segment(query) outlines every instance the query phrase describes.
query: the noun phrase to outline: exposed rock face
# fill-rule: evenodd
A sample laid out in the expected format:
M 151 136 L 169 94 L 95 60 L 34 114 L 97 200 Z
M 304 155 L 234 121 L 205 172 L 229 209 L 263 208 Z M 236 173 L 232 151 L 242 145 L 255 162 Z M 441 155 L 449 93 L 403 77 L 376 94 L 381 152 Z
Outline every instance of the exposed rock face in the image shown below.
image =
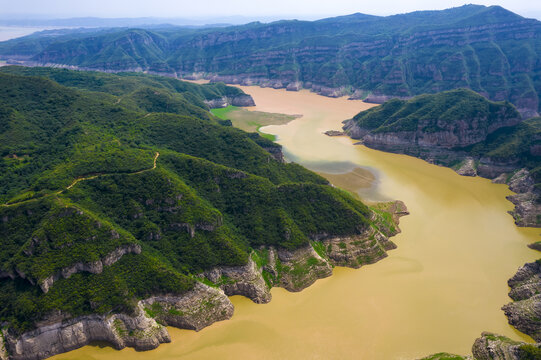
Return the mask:
M 516 301 L 527 299 L 537 294 L 541 293 L 541 266 L 537 261 L 532 263 L 527 263 L 519 269 L 515 275 L 510 279 L 508 280 L 508 284 L 511 289 L 509 296 Z
M 330 131 L 325 131 L 324 134 L 328 136 L 342 136 L 347 135 L 344 132 L 340 131 L 332 130 L 328 130 Z
M 298 90 L 302 89 L 302 83 L 300 82 L 291 82 L 293 83 L 289 83 L 286 88 L 287 91 L 300 91 Z
M 55 274 L 48 277 L 39 283 L 39 285 L 44 293 L 47 293 L 54 282 L 62 278 L 68 278 L 72 275 L 79 272 L 87 272 L 95 274 L 98 274 L 102 272 L 104 266 L 109 266 L 120 260 L 121 257 L 127 254 L 141 254 L 141 247 L 137 244 L 133 244 L 117 248 L 102 259 L 94 262 L 86 263 L 76 263 L 66 268 Z
M 255 106 L 255 103 L 251 95 L 245 94 L 243 95 L 239 95 L 234 97 L 230 99 L 232 105 L 234 106 L 245 107 Z
M 279 286 L 284 288 L 289 291 L 298 292 L 311 285 L 318 279 L 327 277 L 332 275 L 332 266 L 316 252 L 312 246 L 298 249 L 294 251 L 290 251 L 283 249 L 279 249 L 275 252 L 270 252 L 270 256 L 274 255 L 275 259 L 274 263 L 277 267 L 274 271 L 280 275 L 278 281 Z
M 438 129 L 429 131 L 423 130 L 432 124 L 426 121 L 419 121 L 416 129 L 409 131 L 405 131 L 383 132 L 375 133 L 367 129 L 363 129 L 353 120 L 347 120 L 344 124 L 344 128 L 352 138 L 362 140 L 365 145 L 372 148 L 388 151 L 399 146 L 403 148 L 403 153 L 418 153 L 419 149 L 426 150 L 431 150 L 434 148 L 450 149 L 459 147 L 460 148 L 475 144 L 486 139 L 487 135 L 500 128 L 516 125 L 521 121 L 519 117 L 509 118 L 503 115 L 489 122 L 486 118 L 472 119 L 458 119 L 452 122 L 439 122 L 437 125 Z M 480 126 L 479 123 L 490 123 L 487 127 Z
M 481 337 L 476 340 L 472 348 L 473 357 L 477 360 L 518 360 L 523 359 L 521 348 L 526 343 L 515 342 L 505 337 L 490 333 L 484 332 Z
M 229 97 L 223 97 L 210 100 L 206 100 L 205 103 L 211 108 L 222 108 L 226 107 L 230 105 L 234 106 L 245 107 L 255 106 L 255 102 L 251 96 L 247 94 L 237 95 L 239 96 Z
M 541 295 L 538 290 L 541 289 L 541 266 L 536 262 L 534 263 L 529 263 L 520 268 L 516 274 L 508 282 L 511 288 L 510 297 L 515 301 L 506 305 L 502 308 L 508 318 L 509 323 L 521 331 L 529 335 L 537 341 L 541 341 Z
M 285 162 L 284 157 L 281 146 L 271 146 L 273 147 L 266 146 L 262 146 L 264 150 L 265 150 L 270 153 L 271 156 L 277 161 L 283 163 Z
M 179 328 L 199 331 L 215 322 L 229 319 L 233 314 L 234 309 L 232 304 L 229 299 L 222 290 L 213 288 L 197 282 L 193 290 L 181 296 L 156 296 L 142 301 L 144 308 L 150 308 L 151 313 L 155 314 L 155 318 L 162 324 Z
M 406 100 L 412 97 L 408 97 L 401 96 L 397 97 L 397 96 L 384 95 L 370 94 L 363 100 L 368 103 L 381 104 L 393 98 L 397 98 L 402 100 Z
M 268 303 L 271 299 L 270 290 L 262 276 L 262 270 L 258 268 L 251 257 L 246 265 L 237 267 L 220 267 L 204 273 L 205 277 L 220 287 L 228 296 L 237 295 L 242 295 L 247 297 L 257 303 Z
M 466 176 L 477 176 L 477 172 L 476 168 L 475 161 L 472 157 L 467 157 L 461 165 L 456 171 L 459 175 Z
M 508 199 L 515 205 L 515 209 L 510 212 L 515 219 L 515 223 L 520 226 L 532 226 L 541 227 L 541 205 L 538 200 L 541 196 L 534 186 L 534 181 L 526 169 L 522 169 L 517 172 L 509 179 L 508 183 L 511 190 L 518 193 L 515 195 L 509 196 Z
M 5 342 L 4 341 L 7 331 L 5 330 L 1 330 L 0 335 L 0 360 L 8 360 L 9 358 Z
M 121 349 L 127 346 L 140 350 L 148 350 L 156 348 L 161 343 L 171 341 L 167 330 L 153 319 L 146 316 L 141 304 L 139 304 L 135 315 L 131 316 L 123 314 L 117 314 L 109 316 L 101 315 L 91 315 L 73 319 L 67 321 L 40 327 L 36 330 L 24 334 L 17 338 L 7 337 L 7 346 L 10 359 L 43 359 L 61 353 L 76 349 L 95 341 L 104 341 L 109 343 L 117 349 Z
M 354 236 L 340 237 L 334 237 L 323 234 L 313 236 L 313 240 L 310 244 L 292 251 L 280 248 L 263 247 L 255 252 L 245 266 L 235 267 L 220 267 L 206 272 L 202 275 L 221 288 L 228 295 L 244 295 L 259 304 L 271 301 L 270 287 L 282 287 L 289 291 L 295 292 L 300 291 L 314 283 L 318 279 L 331 276 L 333 266 L 342 266 L 356 268 L 377 262 L 387 256 L 386 252 L 397 247 L 387 238 L 399 232 L 398 223 L 400 217 L 409 214 L 403 202 L 397 201 L 385 204 L 384 209 L 392 214 L 393 218 L 392 224 L 385 223 L 380 215 L 374 214 L 373 221 L 378 224 L 378 230 L 370 227 L 362 234 Z M 252 259 L 259 258 L 259 265 Z
M 63 321 L 44 324 L 34 331 L 28 332 L 16 338 L 7 334 L 6 339 L 9 356 L 2 357 L 0 350 L 0 359 L 38 360 L 82 347 L 96 341 L 104 341 L 119 349 L 126 347 L 132 347 L 139 351 L 154 349 L 164 342 L 170 342 L 170 337 L 166 328 L 155 321 L 158 320 L 164 324 L 186 329 L 192 329 L 198 331 L 214 322 L 229 319 L 233 313 L 233 306 L 227 296 L 219 289 L 212 288 L 197 282 L 194 289 L 180 296 L 157 296 L 139 302 L 134 315 L 119 314 L 107 315 L 91 315 Z
M 392 242 L 383 234 L 377 230 L 373 229 L 369 229 L 367 233 L 361 236 L 356 236 L 340 238 L 340 237 L 328 239 L 322 241 L 327 251 L 327 255 L 332 265 L 349 267 L 354 268 L 358 268 L 364 265 L 374 263 L 388 256 L 385 251 L 395 249 L 396 245 Z
M 326 238 L 320 241 L 323 245 L 325 258 L 334 266 L 342 266 L 354 268 L 358 268 L 364 265 L 371 264 L 387 257 L 387 251 L 396 248 L 396 245 L 388 238 L 400 232 L 398 225 L 400 217 L 409 214 L 405 205 L 402 201 L 396 201 L 388 203 L 381 204 L 382 208 L 393 215 L 393 223 L 386 223 L 382 217 L 376 213 L 373 214 L 372 220 L 379 225 L 377 229 L 371 227 L 367 229 L 365 233 L 357 236 L 339 237 Z
M 527 169 L 520 169 L 520 163 L 518 159 L 512 159 L 503 163 L 487 157 L 475 158 L 460 150 L 452 149 L 456 146 L 460 147 L 470 145 L 478 142 L 486 137 L 488 133 L 481 134 L 478 130 L 469 135 L 458 136 L 451 133 L 432 133 L 426 136 L 415 132 L 387 133 L 373 133 L 367 129 L 360 128 L 354 120 L 346 120 L 344 124 L 344 129 L 347 134 L 354 139 L 361 139 L 359 143 L 371 148 L 389 152 L 411 155 L 439 165 L 450 166 L 456 163 L 460 165 L 452 167 L 459 174 L 465 176 L 479 176 L 490 179 L 497 183 L 507 183 L 511 190 L 518 193 L 507 198 L 516 206 L 514 210 L 510 212 L 518 226 L 541 227 L 541 205 L 539 201 L 541 195 L 534 185 L 534 181 Z M 514 124 L 515 120 L 503 120 L 498 124 L 492 124 L 491 129 Z
M 334 237 L 323 234 L 313 236 L 313 240 L 310 245 L 293 251 L 282 249 L 269 248 L 266 254 L 266 263 L 263 267 L 263 273 L 267 275 L 267 280 L 274 286 L 282 287 L 290 291 L 299 291 L 309 286 L 318 279 L 331 276 L 333 266 L 342 266 L 356 268 L 377 262 L 387 256 L 386 251 L 397 247 L 387 238 L 399 232 L 398 225 L 399 217 L 408 214 L 406 207 L 401 201 L 386 204 L 386 210 L 393 214 L 393 224 L 385 224 L 375 213 L 373 221 L 378 224 L 378 229 L 368 228 L 365 233 L 356 236 Z
M 299 291 L 311 285 L 318 279 L 330 276 L 335 265 L 355 268 L 378 261 L 387 255 L 385 251 L 396 247 L 388 238 L 398 232 L 398 218 L 408 213 L 403 202 L 386 203 L 386 210 L 392 212 L 394 223 L 386 224 L 375 213 L 373 219 L 379 230 L 370 227 L 363 235 L 345 237 L 330 237 L 325 234 L 315 235 L 313 243 L 293 251 L 271 248 L 259 250 L 265 254 L 264 264 L 258 265 L 251 257 L 245 266 L 216 268 L 202 275 L 217 285 L 217 289 L 197 282 L 194 289 L 180 296 L 166 295 L 152 297 L 139 302 L 135 314 L 92 315 L 71 319 L 61 314 L 52 315 L 48 321 L 38 324 L 39 328 L 17 337 L 6 335 L 6 351 L 2 353 L 2 345 L 0 341 L 0 360 L 38 360 L 75 349 L 96 341 L 104 341 L 119 349 L 132 346 L 137 350 L 148 350 L 156 348 L 161 343 L 171 341 L 168 332 L 161 324 L 199 331 L 214 322 L 229 319 L 233 313 L 233 307 L 227 295 L 243 295 L 258 303 L 265 303 L 271 300 L 270 288 L 275 285 L 291 291 Z M 108 265 L 117 256 L 108 256 L 102 261 Z

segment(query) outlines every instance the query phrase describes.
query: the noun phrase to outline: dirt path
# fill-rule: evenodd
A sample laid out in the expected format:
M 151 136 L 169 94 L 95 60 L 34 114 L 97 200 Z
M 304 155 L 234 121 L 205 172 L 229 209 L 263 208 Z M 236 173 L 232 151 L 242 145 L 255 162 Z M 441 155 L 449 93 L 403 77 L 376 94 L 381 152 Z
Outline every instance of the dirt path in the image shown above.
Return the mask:
M 18 205 L 29 202 L 38 200 L 51 195 L 56 196 L 61 194 L 65 191 L 70 189 L 78 183 L 84 181 L 91 180 L 99 177 L 117 175 L 121 174 L 124 175 L 135 175 L 150 171 L 155 169 L 157 165 L 157 160 L 160 154 L 157 151 L 153 160 L 153 165 L 151 168 L 145 169 L 130 173 L 101 173 L 75 179 L 71 184 L 64 189 L 53 193 L 43 195 L 39 197 L 12 203 L 1 204 L 0 206 L 4 207 L 8 207 Z

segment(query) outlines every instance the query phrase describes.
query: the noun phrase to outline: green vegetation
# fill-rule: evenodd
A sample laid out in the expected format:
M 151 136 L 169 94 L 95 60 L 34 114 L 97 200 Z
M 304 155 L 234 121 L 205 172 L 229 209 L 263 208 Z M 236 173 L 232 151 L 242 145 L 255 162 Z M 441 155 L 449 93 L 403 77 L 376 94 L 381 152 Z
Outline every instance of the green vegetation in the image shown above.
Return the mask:
M 438 354 L 434 354 L 427 357 L 422 358 L 421 360 L 464 360 L 467 358 L 457 355 L 455 355 L 447 353 L 436 353 Z
M 374 133 L 420 131 L 424 133 L 430 133 L 444 130 L 461 121 L 468 121 L 466 128 L 474 126 L 485 131 L 494 121 L 502 118 L 509 119 L 517 119 L 521 117 L 510 103 L 492 103 L 482 96 L 470 90 L 464 89 L 459 89 L 431 95 L 421 95 L 407 101 L 395 99 L 389 101 L 380 106 L 375 107 L 357 114 L 353 119 L 361 128 L 370 130 Z M 477 120 L 473 125 L 473 119 Z
M 385 17 L 356 14 L 313 21 L 283 21 L 266 24 L 257 23 L 214 29 L 159 28 L 147 29 L 108 29 L 59 31 L 55 34 L 46 32 L 0 43 L 0 55 L 4 58 L 28 58 L 41 63 L 57 63 L 99 70 L 137 70 L 170 74 L 175 73 L 207 72 L 223 75 L 244 75 L 256 80 L 276 80 L 285 84 L 299 82 L 334 88 L 359 89 L 366 93 L 408 96 L 466 87 L 487 95 L 490 99 L 508 100 L 530 114 L 541 111 L 541 70 L 539 66 L 541 42 L 539 21 L 527 19 L 497 6 L 465 5 L 441 11 L 422 11 Z
M 491 160 L 496 163 L 513 164 L 518 169 L 525 166 L 534 177 L 537 187 L 541 188 L 541 118 L 537 117 L 518 122 L 520 116 L 514 107 L 509 102 L 492 102 L 470 90 L 459 89 L 440 93 L 421 95 L 407 101 L 393 99 L 381 105 L 359 113 L 353 119 L 360 127 L 375 134 L 392 132 L 396 134 L 411 132 L 426 134 L 446 130 L 458 138 L 467 132 L 471 135 L 469 140 L 477 139 L 466 146 L 456 146 L 449 150 L 456 151 L 456 156 L 437 156 L 436 162 L 457 169 L 464 163 L 460 161 L 469 155 L 478 161 L 482 158 Z M 415 148 L 415 140 L 413 135 L 404 135 L 404 139 L 410 142 L 411 146 L 406 152 L 423 158 L 422 148 Z M 514 175 L 509 173 L 508 180 Z
M 38 321 L 58 311 L 69 317 L 92 313 L 131 312 L 139 299 L 162 294 L 181 294 L 193 288 L 201 272 L 217 266 L 244 265 L 251 253 L 258 266 L 264 266 L 269 257 L 263 246 L 271 245 L 292 250 L 307 244 L 316 235 L 325 233 L 334 236 L 360 234 L 370 225 L 371 210 L 348 194 L 333 188 L 321 177 L 295 164 L 287 164 L 277 160 L 280 146 L 254 133 L 250 134 L 235 128 L 211 114 L 204 102 L 211 97 L 240 93 L 221 84 L 200 86 L 149 75 L 87 73 L 54 69 L 6 67 L 0 71 L 0 309 L 0 321 L 16 334 L 32 329 Z M 290 271 L 299 272 L 318 265 L 312 259 Z M 152 316 L 166 310 L 149 307 L 146 311 Z M 231 279 L 223 278 L 213 286 L 229 283 Z M 269 287 L 276 280 L 265 274 Z M 48 279 L 48 292 L 39 288 Z M 121 257 L 120 249 L 133 249 Z
M 230 120 L 233 126 L 248 132 L 257 132 L 261 136 L 272 141 L 276 140 L 274 135 L 259 132 L 261 127 L 269 125 L 281 125 L 286 124 L 296 118 L 296 116 L 255 111 L 251 111 L 232 106 L 229 106 L 225 108 L 212 109 L 211 112 L 216 116 L 224 120 Z
M 519 353 L 520 359 L 527 360 L 536 360 L 541 359 L 541 349 L 540 347 L 529 344 L 525 345 L 520 346 L 520 351 Z

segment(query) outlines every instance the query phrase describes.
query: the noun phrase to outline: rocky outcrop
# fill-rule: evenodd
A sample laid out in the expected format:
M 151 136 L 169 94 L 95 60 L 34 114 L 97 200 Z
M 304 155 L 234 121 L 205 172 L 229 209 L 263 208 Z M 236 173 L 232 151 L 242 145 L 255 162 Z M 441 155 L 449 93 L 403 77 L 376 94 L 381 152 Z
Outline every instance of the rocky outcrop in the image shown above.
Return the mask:
M 0 360 L 8 360 L 9 358 L 5 342 L 5 337 L 7 334 L 7 330 L 2 329 L 0 332 Z
M 252 258 L 250 257 L 247 264 L 243 266 L 233 267 L 219 267 L 204 273 L 206 278 L 218 286 L 229 296 L 240 295 L 246 296 L 256 303 L 268 303 L 271 299 L 270 290 L 262 276 L 262 269 L 258 268 Z
M 258 303 L 265 303 L 271 300 L 270 287 L 281 287 L 293 292 L 298 292 L 311 285 L 319 279 L 332 275 L 332 267 L 341 266 L 356 268 L 377 262 L 387 256 L 387 251 L 396 248 L 396 245 L 388 239 L 399 232 L 398 223 L 400 217 L 408 214 L 407 209 L 401 201 L 380 204 L 378 211 L 385 211 L 392 214 L 392 221 L 388 221 L 378 212 L 374 212 L 371 220 L 375 226 L 367 228 L 365 232 L 358 235 L 337 237 L 324 234 L 313 235 L 311 243 L 294 250 L 271 247 L 263 247 L 254 251 L 246 265 L 237 267 L 218 267 L 200 275 L 222 290 L 228 295 L 243 295 Z
M 119 349 L 129 346 L 139 350 L 148 350 L 156 348 L 160 343 L 171 342 L 167 330 L 145 314 L 141 303 L 139 303 L 135 315 L 116 314 L 111 316 L 103 315 L 90 315 L 44 326 L 15 338 L 8 335 L 6 341 L 9 355 L 9 359 L 34 360 L 43 359 L 61 353 L 76 349 L 96 341 L 104 341 Z
M 289 91 L 298 91 L 302 89 L 302 83 L 300 82 L 291 82 L 286 86 L 286 90 Z
M 506 305 L 502 308 L 508 318 L 509 323 L 521 331 L 529 335 L 537 341 L 541 341 L 541 295 L 539 290 L 541 289 L 541 265 L 537 262 L 529 263 L 520 268 L 516 274 L 510 279 L 508 283 L 511 289 L 510 297 L 515 301 Z
M 269 251 L 269 265 L 266 270 L 277 275 L 276 281 L 278 286 L 282 287 L 289 291 L 298 292 L 311 285 L 317 280 L 332 275 L 332 266 L 314 250 L 313 246 L 308 246 L 292 251 L 284 249 L 273 250 Z
M 40 287 L 44 293 L 47 293 L 54 282 L 62 278 L 68 279 L 72 275 L 79 272 L 87 272 L 95 274 L 100 274 L 103 270 L 104 266 L 109 266 L 120 260 L 121 257 L 127 254 L 141 254 L 141 247 L 137 244 L 132 244 L 117 248 L 102 259 L 94 262 L 85 263 L 79 262 L 63 269 L 39 282 Z
M 281 163 L 285 163 L 284 155 L 282 151 L 282 147 L 280 146 L 265 146 L 262 143 L 261 147 L 266 151 L 277 161 Z
M 461 356 L 453 354 L 447 353 L 436 353 L 438 354 L 433 354 L 429 356 L 422 358 L 418 360 L 472 360 L 474 359 L 470 356 Z
M 399 232 L 398 223 L 400 217 L 408 214 L 406 206 L 400 201 L 381 204 L 381 210 L 391 213 L 393 220 L 388 224 L 380 214 L 374 213 L 372 220 L 375 226 L 369 228 L 362 234 L 351 236 L 344 236 L 340 237 L 323 234 L 314 235 L 310 244 L 306 246 L 293 251 L 271 248 L 259 250 L 258 255 L 262 263 L 262 274 L 270 286 L 282 287 L 289 291 L 299 291 L 313 284 L 317 279 L 331 276 L 333 266 L 341 266 L 355 268 L 374 263 L 387 256 L 386 251 L 396 248 L 395 244 L 390 241 L 389 237 Z
M 527 299 L 537 294 L 541 293 L 541 265 L 537 261 L 532 263 L 526 263 L 523 267 L 519 268 L 517 272 L 512 278 L 508 280 L 508 284 L 511 289 L 509 296 L 515 301 Z
M 324 132 L 325 135 L 333 137 L 334 136 L 342 136 L 347 135 L 344 132 L 340 131 L 333 130 L 329 130 Z
M 457 137 L 453 135 L 435 134 L 428 136 L 431 140 L 427 142 L 425 138 L 413 132 L 393 133 L 372 133 L 371 130 L 360 128 L 354 120 L 346 120 L 343 129 L 351 138 L 362 140 L 356 144 L 362 144 L 368 147 L 384 151 L 414 156 L 435 164 L 452 167 L 459 174 L 465 176 L 479 176 L 490 179 L 494 182 L 508 184 L 511 190 L 518 193 L 507 198 L 516 206 L 510 213 L 518 226 L 535 227 L 541 227 L 541 193 L 535 186 L 534 180 L 527 169 L 523 169 L 518 159 L 513 159 L 506 161 L 499 161 L 486 157 L 474 157 L 463 151 L 454 149 L 449 146 L 455 146 Z M 462 146 L 473 141 L 480 141 L 478 135 L 463 137 L 461 141 Z M 499 126 L 507 126 L 508 122 L 502 121 Z M 434 143 L 439 143 L 443 146 L 435 146 Z
M 230 105 L 234 106 L 245 107 L 255 106 L 255 102 L 251 96 L 247 94 L 242 94 L 236 96 L 230 97 L 226 96 L 209 100 L 203 101 L 211 108 L 222 108 L 226 107 Z
M 318 279 L 332 275 L 333 266 L 357 267 L 375 262 L 386 256 L 386 251 L 396 247 L 388 238 L 398 232 L 398 218 L 408 212 L 402 202 L 383 204 L 381 209 L 392 212 L 393 221 L 387 223 L 379 212 L 374 212 L 372 220 L 375 228 L 369 227 L 364 234 L 346 237 L 332 237 L 325 234 L 314 235 L 312 243 L 295 250 L 279 249 L 272 247 L 255 250 L 245 266 L 215 268 L 200 275 L 203 282 L 211 281 L 212 287 L 197 281 L 193 289 L 182 295 L 164 295 L 154 296 L 139 302 L 133 314 L 91 315 L 70 319 L 69 315 L 57 314 L 39 324 L 37 329 L 19 336 L 5 335 L 6 353 L 0 352 L 0 359 L 28 360 L 43 359 L 59 353 L 70 351 L 96 341 L 104 341 L 116 348 L 132 347 L 138 350 L 148 350 L 156 348 L 161 343 L 170 341 L 170 336 L 163 325 L 198 331 L 215 322 L 228 319 L 233 315 L 233 307 L 227 295 L 243 295 L 258 303 L 265 303 L 271 300 L 270 287 L 280 286 L 290 291 L 299 291 L 311 285 Z M 108 255 L 106 263 L 110 263 L 116 257 Z
M 476 160 L 471 157 L 467 157 L 457 168 L 455 171 L 460 175 L 465 176 L 477 176 L 477 167 L 475 161 Z
M 382 104 L 387 101 L 391 99 L 396 98 L 403 100 L 406 100 L 411 98 L 412 97 L 404 96 L 395 96 L 379 94 L 370 94 L 364 98 L 364 101 L 368 103 L 378 104 Z
M 179 328 L 199 331 L 215 322 L 229 319 L 233 314 L 234 309 L 232 304 L 229 299 L 223 291 L 197 282 L 194 289 L 181 296 L 156 296 L 142 301 L 145 311 L 152 316 L 162 324 Z
M 217 321 L 229 319 L 233 313 L 233 306 L 227 296 L 219 289 L 212 288 L 197 282 L 193 289 L 180 296 L 156 296 L 139 302 L 133 315 L 124 314 L 102 315 L 90 315 L 67 320 L 40 324 L 40 328 L 17 337 L 5 333 L 5 339 L 8 356 L 2 357 L 0 350 L 0 359 L 27 360 L 40 360 L 61 353 L 73 350 L 97 341 L 107 342 L 117 349 L 132 347 L 139 351 L 154 349 L 162 343 L 170 342 L 170 336 L 163 324 L 185 329 L 199 330 Z
M 388 256 L 386 251 L 395 249 L 396 245 L 380 232 L 372 228 L 367 235 L 362 236 L 338 237 L 322 241 L 325 247 L 328 258 L 331 264 L 337 266 L 341 266 L 354 268 L 358 268 L 364 265 L 372 264 Z
M 484 332 L 481 337 L 476 340 L 472 348 L 473 357 L 477 360 L 515 360 L 526 359 L 522 356 L 523 352 L 521 348 L 525 345 L 525 343 L 517 342 L 505 337 L 490 333 Z
M 541 197 L 539 190 L 535 188 L 534 180 L 526 169 L 521 169 L 511 176 L 507 182 L 511 190 L 518 193 L 507 198 L 516 206 L 510 213 L 515 219 L 515 223 L 519 226 L 541 227 L 541 204 L 539 200 Z
M 362 140 L 366 146 L 380 150 L 384 150 L 398 146 L 402 147 L 402 151 L 407 154 L 415 154 L 420 151 L 424 152 L 432 150 L 462 148 L 484 141 L 489 134 L 500 128 L 512 126 L 517 124 L 522 120 L 518 117 L 507 117 L 503 115 L 490 121 L 486 118 L 472 119 L 458 119 L 452 122 L 438 122 L 434 129 L 430 127 L 433 126 L 432 121 L 419 121 L 415 129 L 398 131 L 374 132 L 368 129 L 363 129 L 353 120 L 347 120 L 344 124 L 344 129 L 352 138 Z M 487 127 L 481 126 L 480 123 L 488 123 Z

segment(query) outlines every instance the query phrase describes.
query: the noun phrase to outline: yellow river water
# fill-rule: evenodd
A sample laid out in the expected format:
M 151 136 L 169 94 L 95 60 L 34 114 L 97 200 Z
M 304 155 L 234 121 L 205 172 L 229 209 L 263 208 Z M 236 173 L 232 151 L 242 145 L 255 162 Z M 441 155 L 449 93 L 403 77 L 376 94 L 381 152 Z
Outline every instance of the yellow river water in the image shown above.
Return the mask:
M 236 312 L 231 320 L 217 323 L 199 332 L 169 328 L 173 342 L 150 352 L 136 352 L 130 348 L 119 352 L 108 347 L 90 346 L 55 357 L 62 359 L 292 359 L 413 359 L 443 351 L 468 355 L 475 339 L 484 331 L 491 331 L 517 339 L 530 340 L 508 325 L 500 306 L 509 303 L 507 281 L 521 265 L 541 256 L 525 245 L 539 239 L 539 229 L 517 228 L 508 212 L 513 205 L 504 198 L 511 193 L 506 186 L 493 184 L 487 179 L 462 177 L 449 169 L 432 165 L 415 158 L 376 151 L 357 145 L 347 137 L 329 137 L 322 134 L 325 130 L 341 128 L 341 121 L 371 106 L 362 102 L 322 97 L 307 91 L 294 92 L 256 87 L 243 87 L 244 91 L 252 95 L 258 105 L 252 110 L 304 115 L 286 125 L 265 127 L 263 131 L 277 135 L 289 158 L 325 175 L 335 184 L 370 200 L 399 199 L 406 203 L 411 214 L 401 219 L 402 233 L 393 239 L 399 248 L 390 252 L 389 257 L 375 264 L 358 269 L 335 268 L 333 276 L 316 282 L 313 286 L 299 293 L 291 293 L 279 288 L 272 289 L 273 300 L 269 304 L 259 305 L 239 296 L 231 297 Z

